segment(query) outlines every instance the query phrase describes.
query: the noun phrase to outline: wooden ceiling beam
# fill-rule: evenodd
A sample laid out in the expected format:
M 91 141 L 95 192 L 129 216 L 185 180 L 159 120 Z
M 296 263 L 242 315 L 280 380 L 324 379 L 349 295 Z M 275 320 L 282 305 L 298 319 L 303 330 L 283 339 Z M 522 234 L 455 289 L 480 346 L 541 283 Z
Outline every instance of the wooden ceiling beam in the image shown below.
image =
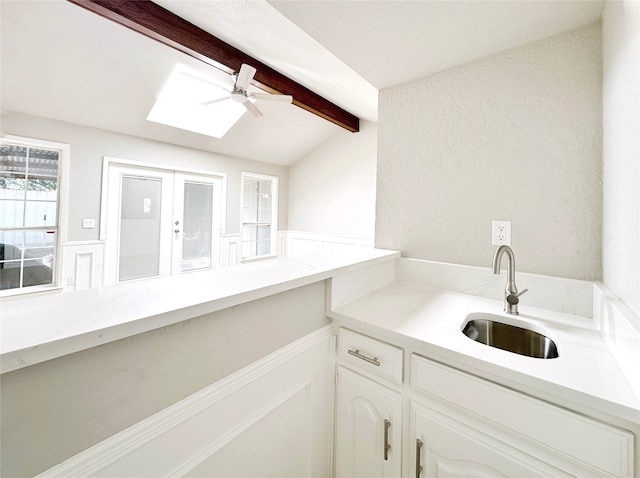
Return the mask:
M 257 69 L 254 80 L 255 85 L 271 93 L 293 95 L 293 104 L 346 129 L 352 132 L 359 132 L 359 118 L 259 61 L 173 13 L 149 0 L 68 0 L 68 1 L 116 22 L 231 74 L 239 71 L 242 64 L 247 63 Z

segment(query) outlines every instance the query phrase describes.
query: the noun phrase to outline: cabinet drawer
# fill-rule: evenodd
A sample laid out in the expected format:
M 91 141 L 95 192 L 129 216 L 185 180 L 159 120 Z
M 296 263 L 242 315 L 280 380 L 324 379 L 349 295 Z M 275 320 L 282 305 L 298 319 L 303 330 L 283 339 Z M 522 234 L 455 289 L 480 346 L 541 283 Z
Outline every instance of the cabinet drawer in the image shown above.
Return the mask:
M 372 372 L 398 383 L 402 383 L 403 361 L 403 350 L 397 347 L 358 333 L 340 327 L 338 334 L 338 352 L 339 356 L 354 365 Z
M 600 422 L 452 368 L 414 354 L 411 358 L 411 384 L 414 389 L 443 401 L 494 426 L 527 443 L 532 455 L 536 455 L 536 450 L 550 452 L 556 456 L 593 471 L 598 475 L 622 477 L 633 476 L 633 456 L 634 438 L 631 433 Z

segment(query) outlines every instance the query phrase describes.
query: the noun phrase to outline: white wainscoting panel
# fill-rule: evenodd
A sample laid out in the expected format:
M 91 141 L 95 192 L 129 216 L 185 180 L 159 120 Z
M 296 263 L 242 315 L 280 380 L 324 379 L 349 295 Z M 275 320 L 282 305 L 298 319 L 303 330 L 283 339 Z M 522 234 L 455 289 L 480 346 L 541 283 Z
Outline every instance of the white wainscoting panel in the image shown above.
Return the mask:
M 332 472 L 333 396 L 335 339 L 332 326 L 328 325 L 306 336 L 98 444 L 43 473 L 39 477 L 138 477 L 142 476 L 165 477 L 256 477 L 278 478 L 289 476 L 304 478 L 330 477 Z
M 221 267 L 228 267 L 240 264 L 241 254 L 241 234 L 226 234 L 221 236 L 221 249 L 222 247 L 221 256 Z
M 80 241 L 76 242 L 68 242 L 62 245 L 62 275 L 60 283 L 64 288 L 64 291 L 75 291 L 102 286 L 104 251 L 104 242 L 100 241 Z
M 278 231 L 278 238 L 280 249 L 279 253 L 281 257 L 286 257 L 311 253 L 344 250 L 356 247 L 374 247 L 374 239 L 355 236 L 348 236 L 306 232 L 294 231 Z

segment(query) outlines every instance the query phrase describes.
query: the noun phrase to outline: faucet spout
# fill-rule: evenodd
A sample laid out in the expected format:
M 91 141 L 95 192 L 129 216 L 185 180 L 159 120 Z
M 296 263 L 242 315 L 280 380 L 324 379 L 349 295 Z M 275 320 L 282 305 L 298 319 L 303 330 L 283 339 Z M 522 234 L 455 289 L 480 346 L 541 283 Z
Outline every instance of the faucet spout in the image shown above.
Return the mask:
M 506 254 L 508 263 L 507 266 L 507 283 L 505 289 L 505 302 L 504 311 L 510 314 L 517 315 L 519 314 L 518 310 L 519 296 L 527 291 L 527 288 L 519 294 L 515 282 L 515 257 L 512 249 L 507 245 L 501 245 L 496 251 L 493 260 L 493 274 L 500 274 L 500 267 L 503 255 Z

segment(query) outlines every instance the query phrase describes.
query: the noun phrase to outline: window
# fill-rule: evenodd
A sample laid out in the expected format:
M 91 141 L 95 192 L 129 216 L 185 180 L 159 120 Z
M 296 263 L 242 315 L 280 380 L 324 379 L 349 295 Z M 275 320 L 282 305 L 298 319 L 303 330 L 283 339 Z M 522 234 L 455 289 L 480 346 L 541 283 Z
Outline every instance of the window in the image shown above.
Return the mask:
M 56 285 L 57 248 L 60 225 L 59 212 L 61 163 L 69 146 L 48 142 L 1 139 L 0 144 L 0 290 L 29 290 Z
M 246 173 L 242 173 L 242 259 L 256 258 L 275 254 L 277 222 L 277 178 L 269 176 Z

